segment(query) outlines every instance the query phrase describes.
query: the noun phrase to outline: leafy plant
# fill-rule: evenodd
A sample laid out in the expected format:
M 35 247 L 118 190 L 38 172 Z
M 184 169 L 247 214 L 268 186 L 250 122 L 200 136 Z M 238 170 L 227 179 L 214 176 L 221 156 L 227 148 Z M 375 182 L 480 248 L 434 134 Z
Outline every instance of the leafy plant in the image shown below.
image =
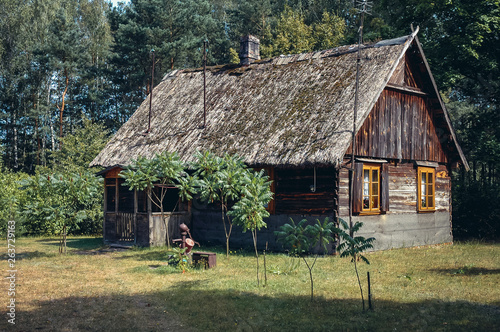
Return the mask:
M 242 185 L 241 198 L 236 202 L 228 213 L 233 218 L 234 222 L 242 227 L 244 232 L 250 230 L 251 232 L 255 251 L 257 266 L 256 270 L 257 274 L 257 285 L 259 285 L 259 257 L 257 247 L 257 232 L 263 227 L 268 227 L 263 218 L 266 218 L 270 215 L 265 206 L 271 201 L 273 195 L 270 188 L 271 183 L 268 177 L 263 170 L 256 172 L 246 170 L 241 176 Z
M 21 208 L 25 227 L 28 234 L 45 235 L 57 234 L 61 236 L 60 252 L 66 252 L 65 240 L 68 233 L 74 233 L 82 227 L 86 227 L 89 222 L 97 220 L 100 222 L 101 215 L 102 179 L 95 176 L 89 172 L 84 173 L 39 173 L 20 182 L 24 189 L 27 198 Z
M 156 154 L 151 160 L 144 157 L 139 157 L 135 160 L 118 175 L 125 179 L 124 185 L 129 187 L 130 190 L 145 190 L 148 197 L 160 210 L 162 221 L 164 222 L 166 230 L 166 242 L 168 247 L 170 247 L 169 224 L 166 220 L 164 209 L 164 199 L 169 187 L 174 186 L 180 188 L 180 197 L 191 199 L 190 191 L 195 191 L 196 179 L 188 176 L 184 171 L 184 166 L 176 153 L 170 153 L 166 151 L 160 154 Z M 158 193 L 154 190 L 154 186 L 159 187 Z
M 343 228 L 340 233 L 342 241 L 341 242 L 337 249 L 338 249 L 340 253 L 340 257 L 351 257 L 351 261 L 354 265 L 362 300 L 363 311 L 365 309 L 365 305 L 362 287 L 357 267 L 357 262 L 360 260 L 364 261 L 366 264 L 370 264 L 368 260 L 362 253 L 369 249 L 373 248 L 372 243 L 376 240 L 373 237 L 367 238 L 360 236 L 353 236 L 360 230 L 364 223 L 358 221 L 350 228 L 348 224 L 343 219 L 339 218 L 339 222 Z
M 171 254 L 169 258 L 169 264 L 174 265 L 180 270 L 181 270 L 183 274 L 184 272 L 188 271 L 191 264 L 191 262 L 189 258 L 185 253 L 188 248 L 183 248 L 176 246 L 174 246 L 167 251 L 167 254 Z
M 19 214 L 19 205 L 23 203 L 25 196 L 25 192 L 19 188 L 18 182 L 29 177 L 25 174 L 20 172 L 18 173 L 14 173 L 7 171 L 1 171 L 0 173 L 0 195 L 0 235 L 4 236 L 7 232 L 7 225 L 9 220 L 16 220 Z M 20 232 L 21 223 L 16 226 L 16 232 Z M 0 169 L 1 170 L 1 164 Z
M 193 165 L 195 170 L 195 175 L 199 177 L 199 189 L 202 199 L 211 203 L 218 202 L 221 204 L 221 216 L 226 238 L 226 257 L 229 257 L 229 242 L 232 231 L 233 225 L 230 215 L 227 214 L 229 202 L 238 198 L 241 194 L 243 184 L 242 181 L 243 175 L 246 169 L 243 159 L 236 155 L 230 155 L 226 153 L 223 158 L 221 158 L 209 152 L 203 154 L 198 152 L 196 156 L 197 160 Z
M 273 265 L 268 268 L 268 272 L 273 274 L 280 275 L 288 275 L 294 273 L 298 269 L 300 264 L 300 260 L 296 258 L 292 258 L 283 268 L 279 266 Z
M 314 290 L 313 276 L 312 271 L 319 255 L 314 255 L 313 261 L 309 262 L 307 258 L 315 246 L 319 245 L 319 249 L 325 254 L 327 251 L 327 246 L 329 243 L 334 241 L 334 237 L 338 232 L 338 231 L 333 222 L 330 222 L 327 216 L 322 223 L 319 219 L 316 219 L 316 223 L 311 225 L 307 225 L 307 219 L 303 219 L 297 224 L 290 218 L 291 223 L 281 226 L 279 231 L 275 232 L 278 242 L 280 242 L 290 249 L 290 254 L 302 258 L 309 271 L 311 290 L 311 301 L 313 300 Z

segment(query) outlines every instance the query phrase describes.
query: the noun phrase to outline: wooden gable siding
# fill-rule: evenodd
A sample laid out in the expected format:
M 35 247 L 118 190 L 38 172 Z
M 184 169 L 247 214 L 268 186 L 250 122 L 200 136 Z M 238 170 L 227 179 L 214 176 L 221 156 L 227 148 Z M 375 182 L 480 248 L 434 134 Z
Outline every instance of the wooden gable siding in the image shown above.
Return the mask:
M 414 54 L 414 50 L 409 50 L 401 60 L 398 64 L 393 74 L 388 83 L 391 84 L 403 87 L 408 87 L 423 90 L 427 87 L 433 86 L 428 77 L 423 77 L 427 75 L 425 75 L 425 68 L 422 68 L 418 65 L 422 63 L 421 55 Z M 428 92 L 433 91 L 430 89 Z
M 447 163 L 448 159 L 442 147 L 439 134 L 444 131 L 436 127 L 427 97 L 385 89 L 361 128 L 357 135 L 356 155 L 366 156 L 378 158 L 413 160 L 426 160 Z

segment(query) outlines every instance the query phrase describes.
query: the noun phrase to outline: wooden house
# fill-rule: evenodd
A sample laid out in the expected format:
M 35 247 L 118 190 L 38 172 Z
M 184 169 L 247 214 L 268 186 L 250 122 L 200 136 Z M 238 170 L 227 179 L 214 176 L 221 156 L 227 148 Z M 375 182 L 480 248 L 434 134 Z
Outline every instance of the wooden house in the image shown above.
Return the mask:
M 363 46 L 360 66 L 356 145 L 352 146 L 357 46 L 345 46 L 323 51 L 259 60 L 258 39 L 251 37 L 242 39 L 241 64 L 207 67 L 205 84 L 203 68 L 171 71 L 154 89 L 151 113 L 151 128 L 148 134 L 149 96 L 90 165 L 106 167 L 101 174 L 105 177 L 104 238 L 108 241 L 128 240 L 143 245 L 159 245 L 165 243 L 165 230 L 158 213 L 141 192 L 134 193 L 121 186 L 118 174 L 121 168 L 139 156 L 151 157 L 162 151 L 176 151 L 185 162 L 192 161 L 196 151 L 211 151 L 217 154 L 238 153 L 250 167 L 266 169 L 273 182 L 274 199 L 268 207 L 271 214 L 267 221 L 268 227 L 259 234 L 260 245 L 276 246 L 274 231 L 290 220 L 347 217 L 349 213 L 349 168 L 354 167 L 353 219 L 364 222 L 363 235 L 375 237 L 374 249 L 379 250 L 392 248 L 451 242 L 451 170 L 460 163 L 468 167 L 415 32 L 411 35 Z M 202 242 L 223 242 L 225 238 L 219 212 L 195 200 L 184 205 L 180 211 L 168 213 L 174 232 L 176 223 L 185 222 L 189 224 L 195 239 Z M 240 247 L 251 243 L 251 236 L 235 230 L 231 239 L 232 245 Z M 355 165 L 349 163 L 354 148 Z M 207 101 L 204 115 L 204 89 Z M 176 192 L 172 191 L 172 200 L 176 200 Z

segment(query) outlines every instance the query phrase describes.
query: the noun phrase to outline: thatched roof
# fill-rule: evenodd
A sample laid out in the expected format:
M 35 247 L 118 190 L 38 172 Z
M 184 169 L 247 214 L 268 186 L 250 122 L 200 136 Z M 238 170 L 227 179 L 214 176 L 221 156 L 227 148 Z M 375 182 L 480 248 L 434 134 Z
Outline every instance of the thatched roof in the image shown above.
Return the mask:
M 206 78 L 207 110 L 207 128 L 201 128 L 203 121 L 203 69 L 173 71 L 153 90 L 151 133 L 142 135 L 148 129 L 149 96 L 133 115 L 114 136 L 91 164 L 103 166 L 126 165 L 139 156 L 151 157 L 165 150 L 178 152 L 184 161 L 191 161 L 196 150 L 211 151 L 217 154 L 238 153 L 250 165 L 300 166 L 309 165 L 329 165 L 338 166 L 351 142 L 355 87 L 357 46 L 345 46 L 334 49 L 290 56 L 282 56 L 256 62 L 248 66 L 231 65 L 207 68 Z M 415 34 L 383 42 L 363 47 L 360 77 L 359 110 L 357 128 L 359 129 L 385 87 L 396 67 L 415 38 Z

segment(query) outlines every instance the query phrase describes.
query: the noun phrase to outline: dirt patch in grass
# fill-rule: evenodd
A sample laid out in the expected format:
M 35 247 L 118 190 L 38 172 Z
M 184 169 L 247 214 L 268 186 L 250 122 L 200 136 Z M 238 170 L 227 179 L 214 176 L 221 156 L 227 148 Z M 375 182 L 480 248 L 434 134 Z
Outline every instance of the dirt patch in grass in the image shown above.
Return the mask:
M 103 255 L 118 252 L 124 252 L 128 250 L 129 249 L 119 248 L 103 248 L 105 249 L 91 250 L 81 250 L 73 251 L 74 254 L 81 255 Z

